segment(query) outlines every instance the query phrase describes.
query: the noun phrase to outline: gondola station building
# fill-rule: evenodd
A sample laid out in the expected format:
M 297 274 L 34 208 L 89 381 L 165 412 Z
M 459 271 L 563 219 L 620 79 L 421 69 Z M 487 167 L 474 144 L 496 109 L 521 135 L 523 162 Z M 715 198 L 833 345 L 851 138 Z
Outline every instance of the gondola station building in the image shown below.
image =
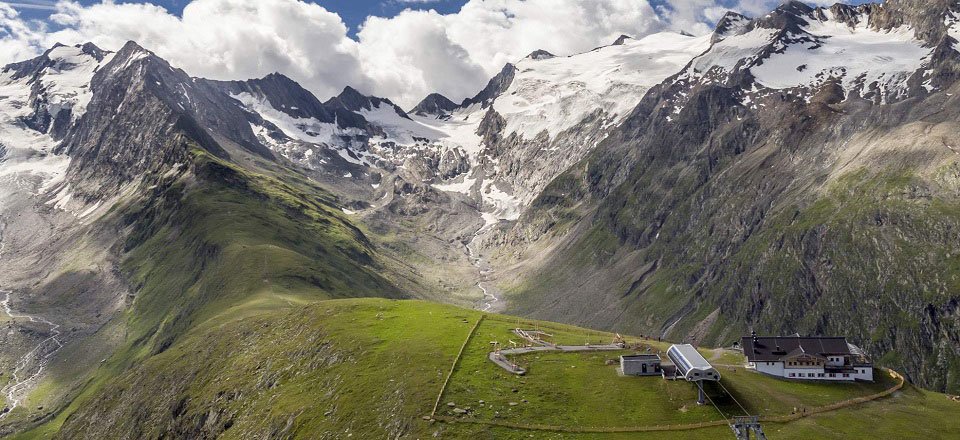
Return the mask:
M 873 381 L 873 366 L 859 348 L 847 342 L 845 337 L 758 336 L 754 333 L 741 339 L 741 346 L 746 357 L 748 367 L 769 375 L 795 380 L 848 381 Z

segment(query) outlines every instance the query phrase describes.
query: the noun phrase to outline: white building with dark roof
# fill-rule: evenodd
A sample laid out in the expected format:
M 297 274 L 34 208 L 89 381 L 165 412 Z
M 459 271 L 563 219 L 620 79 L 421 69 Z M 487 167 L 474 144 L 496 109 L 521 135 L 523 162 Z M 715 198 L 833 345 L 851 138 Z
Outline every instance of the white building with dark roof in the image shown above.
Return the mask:
M 797 380 L 848 381 L 873 381 L 873 367 L 862 351 L 854 345 L 848 343 L 844 337 L 758 336 L 754 333 L 741 339 L 741 345 L 749 367 L 768 375 Z

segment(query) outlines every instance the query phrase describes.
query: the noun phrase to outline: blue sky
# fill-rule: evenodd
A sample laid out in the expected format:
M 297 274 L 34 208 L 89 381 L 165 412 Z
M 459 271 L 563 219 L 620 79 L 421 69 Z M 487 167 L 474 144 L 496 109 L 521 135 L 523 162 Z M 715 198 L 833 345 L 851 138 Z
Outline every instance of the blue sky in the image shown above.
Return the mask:
M 314 1 L 327 9 L 338 13 L 350 28 L 353 33 L 368 15 L 387 17 L 394 16 L 406 8 L 413 9 L 434 9 L 441 13 L 453 13 L 459 10 L 466 0 L 442 0 L 427 2 L 405 2 L 397 0 L 320 0 Z
M 312 2 L 318 4 L 331 11 L 338 13 L 350 29 L 351 35 L 355 33 L 366 17 L 371 16 L 392 17 L 405 9 L 433 9 L 444 14 L 457 12 L 467 0 L 316 0 Z M 44 19 L 48 17 L 56 0 L 0 0 L 7 3 L 15 4 L 20 12 L 22 17 L 32 19 Z M 117 0 L 116 3 L 136 2 L 140 3 L 147 2 L 162 6 L 172 13 L 180 15 L 183 8 L 191 0 Z M 101 0 L 79 0 L 78 3 L 85 5 L 99 3 Z

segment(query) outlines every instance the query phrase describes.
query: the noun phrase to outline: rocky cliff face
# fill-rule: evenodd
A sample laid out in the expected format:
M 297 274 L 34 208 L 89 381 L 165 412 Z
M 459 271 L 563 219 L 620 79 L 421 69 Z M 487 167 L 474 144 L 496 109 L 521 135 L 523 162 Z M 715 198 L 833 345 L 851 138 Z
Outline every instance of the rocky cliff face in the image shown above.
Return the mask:
M 116 191 L 120 186 L 141 176 L 162 172 L 174 164 L 183 164 L 189 152 L 188 140 L 219 157 L 230 157 L 221 142 L 268 159 L 273 157 L 272 152 L 261 144 L 250 128 L 249 117 L 233 100 L 208 83 L 195 80 L 145 49 L 131 42 L 127 44 L 93 76 L 90 86 L 92 97 L 85 114 L 67 134 L 57 151 L 72 157 L 69 175 L 78 182 L 84 182 L 87 186 L 73 185 L 80 197 L 92 199 L 104 192 Z
M 751 328 L 767 333 L 844 334 L 866 347 L 875 360 L 907 372 L 913 380 L 932 388 L 957 390 L 960 352 L 955 271 L 958 192 L 955 179 L 958 112 L 955 41 L 939 40 L 927 25 L 934 22 L 909 11 L 910 2 L 815 9 L 795 1 L 758 20 L 742 22 L 732 16 L 713 38 L 712 47 L 676 75 L 652 90 L 625 122 L 585 160 L 551 183 L 505 240 L 536 249 L 550 242 L 556 254 L 546 259 L 529 258 L 535 275 L 515 287 L 516 309 L 537 316 L 567 319 L 647 334 L 724 344 Z M 884 48 L 864 48 L 880 39 L 887 42 Z
M 673 33 L 662 33 L 641 39 L 619 38 L 614 44 L 573 56 L 559 57 L 539 50 L 515 64 L 508 64 L 475 96 L 466 100 L 455 110 L 419 119 L 448 133 L 460 144 L 471 160 L 471 168 L 467 174 L 438 176 L 436 188 L 449 192 L 459 192 L 477 199 L 489 222 L 514 221 L 554 178 L 591 152 L 620 121 L 624 120 L 647 90 L 678 70 L 688 61 L 708 47 L 708 37 L 694 37 Z M 466 129 L 475 135 L 472 139 L 459 133 Z
M 93 45 L 55 47 L 36 60 L 4 67 L 0 79 L 0 278 L 4 304 L 25 318 L 13 321 L 0 349 L 3 396 L 0 421 L 0 436 L 53 414 L 64 406 L 108 357 L 127 366 L 167 349 L 209 313 L 217 314 L 256 296 L 289 288 L 315 299 L 372 295 L 402 297 L 407 294 L 372 268 L 387 272 L 372 240 L 343 216 L 342 202 L 304 175 L 305 171 L 277 154 L 254 128 L 268 126 L 282 133 L 281 129 L 231 95 L 229 85 L 190 77 L 132 41 L 114 54 L 98 50 Z M 242 85 L 248 91 L 283 100 L 290 111 L 316 101 L 288 80 L 276 78 Z M 50 382 L 53 374 L 58 378 L 54 391 L 34 398 L 30 407 L 18 404 L 36 388 Z M 71 363 L 60 362 L 58 356 L 69 356 Z
M 449 115 L 449 113 L 457 109 L 459 106 L 441 94 L 434 93 L 429 95 L 409 112 L 421 116 L 432 116 L 441 117 Z
M 29 128 L 40 133 L 49 133 L 55 139 L 60 139 L 73 122 L 83 114 L 91 95 L 88 85 L 90 76 L 94 74 L 111 54 L 89 43 L 81 46 L 71 47 L 58 44 L 33 60 L 12 64 L 4 67 L 2 73 L 10 83 L 29 86 L 29 95 L 26 104 L 31 109 L 30 113 L 20 117 L 20 121 Z

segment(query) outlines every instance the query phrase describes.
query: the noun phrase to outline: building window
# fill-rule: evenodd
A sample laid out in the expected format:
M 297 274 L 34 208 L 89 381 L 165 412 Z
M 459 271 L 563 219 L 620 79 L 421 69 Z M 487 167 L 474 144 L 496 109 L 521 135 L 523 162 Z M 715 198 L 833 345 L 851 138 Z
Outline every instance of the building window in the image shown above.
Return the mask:
M 836 377 L 837 376 L 833 373 L 831 373 L 830 372 L 829 377 L 834 378 L 832 377 Z
M 818 373 L 818 377 L 824 377 L 824 373 Z
M 849 374 L 848 373 L 844 373 L 843 376 L 843 377 L 848 378 L 849 376 Z
M 790 377 L 795 377 L 795 374 L 794 373 L 790 373 L 789 376 Z

